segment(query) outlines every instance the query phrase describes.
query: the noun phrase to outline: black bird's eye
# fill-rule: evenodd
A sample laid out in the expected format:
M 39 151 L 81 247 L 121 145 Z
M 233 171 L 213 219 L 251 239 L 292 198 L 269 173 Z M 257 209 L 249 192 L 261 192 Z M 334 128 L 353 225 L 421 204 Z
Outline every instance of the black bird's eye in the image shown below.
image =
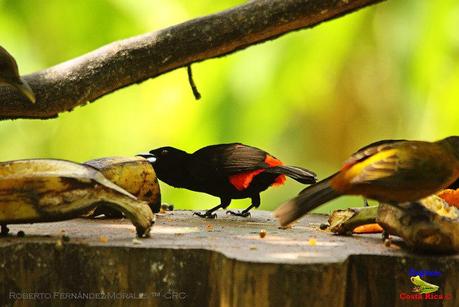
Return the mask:
M 168 154 L 168 150 L 167 149 L 163 149 L 161 152 L 161 155 L 164 156 Z

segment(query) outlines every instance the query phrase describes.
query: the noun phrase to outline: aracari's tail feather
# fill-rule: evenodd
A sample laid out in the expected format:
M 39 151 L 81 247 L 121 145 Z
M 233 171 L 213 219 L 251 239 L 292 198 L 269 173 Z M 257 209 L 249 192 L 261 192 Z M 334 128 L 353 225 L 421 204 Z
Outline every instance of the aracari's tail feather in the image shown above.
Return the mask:
M 299 193 L 298 196 L 286 202 L 274 211 L 274 215 L 282 226 L 285 226 L 300 218 L 308 212 L 329 201 L 340 196 L 340 193 L 331 188 L 330 181 L 333 176 L 332 176 L 308 187 Z

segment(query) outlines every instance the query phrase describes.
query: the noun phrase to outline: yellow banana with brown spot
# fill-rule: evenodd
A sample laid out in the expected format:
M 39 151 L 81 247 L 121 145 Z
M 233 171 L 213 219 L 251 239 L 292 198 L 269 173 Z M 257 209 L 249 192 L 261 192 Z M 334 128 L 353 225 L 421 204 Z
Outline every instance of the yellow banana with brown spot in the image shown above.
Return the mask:
M 9 224 L 56 221 L 75 218 L 95 207 L 97 203 L 104 202 L 121 211 L 130 219 L 135 226 L 139 236 L 147 236 L 154 221 L 154 216 L 146 202 L 137 201 L 136 197 L 110 181 L 94 168 L 65 160 L 43 159 L 32 159 L 30 160 L 19 160 L 0 163 L 0 224 L 4 225 Z
M 160 187 L 154 170 L 150 163 L 145 159 L 141 157 L 106 157 L 85 162 L 85 164 L 94 167 L 100 171 L 106 178 L 135 196 L 138 200 L 146 201 L 154 213 L 160 212 L 161 198 Z M 119 217 L 118 212 L 111 209 L 104 205 L 100 205 L 92 215 L 94 216 L 102 214 L 111 217 Z

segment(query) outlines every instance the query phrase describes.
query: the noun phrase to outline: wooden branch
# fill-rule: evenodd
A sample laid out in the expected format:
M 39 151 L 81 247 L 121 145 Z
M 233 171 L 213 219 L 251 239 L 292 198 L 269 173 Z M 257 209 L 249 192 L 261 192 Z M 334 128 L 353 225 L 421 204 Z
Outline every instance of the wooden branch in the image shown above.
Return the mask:
M 12 89 L 7 87 L 0 87 L 0 119 L 26 118 L 55 118 L 60 112 L 69 111 L 75 107 L 86 104 L 123 87 L 155 77 L 175 69 L 208 59 L 225 55 L 258 43 L 273 39 L 292 31 L 312 26 L 384 0 L 259 0 L 247 3 L 219 13 L 199 18 L 158 31 L 114 42 L 82 56 L 24 77 L 37 96 L 37 103 L 32 105 Z

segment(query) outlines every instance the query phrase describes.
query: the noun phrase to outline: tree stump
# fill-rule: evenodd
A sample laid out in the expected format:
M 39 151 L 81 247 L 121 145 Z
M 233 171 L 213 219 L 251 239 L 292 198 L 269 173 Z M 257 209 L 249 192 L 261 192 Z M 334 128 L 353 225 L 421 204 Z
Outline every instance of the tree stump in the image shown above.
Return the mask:
M 80 219 L 55 223 L 27 225 L 11 225 L 10 236 L 0 238 L 0 304 L 32 305 L 101 306 L 338 306 L 419 306 L 419 300 L 406 300 L 405 295 L 413 295 L 410 276 L 415 271 L 431 275 L 422 278 L 440 287 L 436 294 L 448 295 L 446 300 L 423 300 L 422 304 L 440 306 L 459 306 L 459 256 L 431 256 L 415 254 L 400 248 L 401 240 L 394 239 L 390 248 L 383 245 L 381 235 L 337 236 L 319 229 L 319 225 L 327 220 L 326 216 L 308 215 L 290 229 L 279 229 L 270 212 L 256 211 L 248 219 L 226 216 L 221 210 L 216 220 L 205 220 L 192 216 L 192 211 L 175 211 L 159 215 L 149 239 L 136 240 L 134 227 L 126 220 L 94 220 Z M 22 238 L 15 235 L 20 229 L 26 233 Z M 259 230 L 266 230 L 266 235 L 262 238 Z

